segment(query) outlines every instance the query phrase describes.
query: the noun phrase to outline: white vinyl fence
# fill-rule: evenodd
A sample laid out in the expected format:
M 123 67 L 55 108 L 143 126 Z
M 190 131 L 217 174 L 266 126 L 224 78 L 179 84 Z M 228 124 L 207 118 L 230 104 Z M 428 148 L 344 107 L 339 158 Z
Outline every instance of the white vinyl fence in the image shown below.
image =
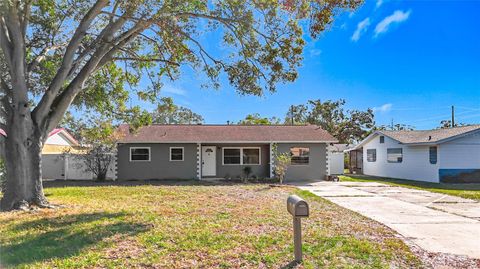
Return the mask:
M 344 153 L 342 152 L 330 152 L 329 156 L 330 174 L 333 175 L 340 175 L 344 173 Z
M 95 178 L 92 172 L 86 170 L 84 163 L 79 159 L 74 156 L 74 154 L 43 154 L 42 157 L 42 175 L 43 179 L 52 179 L 75 180 L 91 180 Z M 107 179 L 115 179 L 115 161 L 112 161 L 107 173 Z

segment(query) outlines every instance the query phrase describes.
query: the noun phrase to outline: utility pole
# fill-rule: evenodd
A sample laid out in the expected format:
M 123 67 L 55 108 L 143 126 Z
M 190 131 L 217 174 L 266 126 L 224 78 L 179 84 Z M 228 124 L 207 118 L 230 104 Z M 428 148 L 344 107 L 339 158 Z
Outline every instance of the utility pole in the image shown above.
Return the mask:
M 451 121 L 451 126 L 452 128 L 455 127 L 455 109 L 453 105 L 452 104 L 451 111 L 451 118 L 452 116 Z
M 291 124 L 293 127 L 294 123 L 294 107 L 292 104 L 290 109 L 291 111 Z

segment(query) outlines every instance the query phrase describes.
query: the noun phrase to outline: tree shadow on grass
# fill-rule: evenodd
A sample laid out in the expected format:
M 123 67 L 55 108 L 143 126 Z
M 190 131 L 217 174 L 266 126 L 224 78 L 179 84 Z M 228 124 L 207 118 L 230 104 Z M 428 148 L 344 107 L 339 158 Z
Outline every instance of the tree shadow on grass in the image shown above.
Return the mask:
M 126 221 L 127 214 L 115 213 L 92 213 L 90 214 L 83 214 L 63 216 L 41 219 L 13 226 L 11 231 L 16 232 L 27 230 L 28 232 L 16 238 L 9 244 L 3 243 L 0 247 L 0 268 L 3 266 L 9 267 L 26 266 L 33 263 L 45 261 L 54 258 L 66 258 L 78 255 L 84 250 L 99 244 L 103 240 L 119 235 L 124 236 L 135 235 L 144 232 L 148 230 L 148 226 L 144 224 Z M 46 229 L 46 233 L 41 231 Z

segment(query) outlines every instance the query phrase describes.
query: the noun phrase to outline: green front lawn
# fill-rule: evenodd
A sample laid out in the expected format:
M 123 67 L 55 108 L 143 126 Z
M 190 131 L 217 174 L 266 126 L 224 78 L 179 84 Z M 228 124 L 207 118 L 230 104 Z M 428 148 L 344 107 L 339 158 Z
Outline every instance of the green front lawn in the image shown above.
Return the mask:
M 0 267 L 57 268 L 142 268 L 146 267 L 165 268 L 278 268 L 289 265 L 293 258 L 291 226 L 293 221 L 286 211 L 286 199 L 289 194 L 296 193 L 305 197 L 311 205 L 311 217 L 303 221 L 304 235 L 304 263 L 298 268 L 398 268 L 421 267 L 419 260 L 391 230 L 382 225 L 313 195 L 290 187 L 273 187 L 258 184 L 246 185 L 207 185 L 192 181 L 184 185 L 159 185 L 72 187 L 47 188 L 45 192 L 51 202 L 65 206 L 58 209 L 50 209 L 33 212 L 18 212 L 0 213 Z
M 389 185 L 396 186 L 411 188 L 424 190 L 456 196 L 476 200 L 480 200 L 480 184 L 475 183 L 465 184 L 458 184 L 436 183 L 423 182 L 417 181 L 405 180 L 386 178 L 372 177 L 360 175 L 351 175 L 347 176 L 340 176 L 341 181 L 364 182 L 375 182 L 384 183 Z

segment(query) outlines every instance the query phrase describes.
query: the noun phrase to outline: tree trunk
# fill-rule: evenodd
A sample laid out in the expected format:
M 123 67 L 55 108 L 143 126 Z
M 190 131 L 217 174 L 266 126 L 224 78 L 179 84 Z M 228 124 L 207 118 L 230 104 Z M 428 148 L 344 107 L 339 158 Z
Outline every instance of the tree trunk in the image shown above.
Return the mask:
M 41 169 L 41 153 L 43 145 L 43 139 L 42 135 L 34 125 L 29 115 L 20 115 L 16 113 L 7 128 L 7 136 L 5 140 L 5 156 L 6 180 L 6 189 L 0 204 L 0 209 L 4 211 L 25 208 L 32 205 L 45 206 L 48 204 L 43 192 Z

